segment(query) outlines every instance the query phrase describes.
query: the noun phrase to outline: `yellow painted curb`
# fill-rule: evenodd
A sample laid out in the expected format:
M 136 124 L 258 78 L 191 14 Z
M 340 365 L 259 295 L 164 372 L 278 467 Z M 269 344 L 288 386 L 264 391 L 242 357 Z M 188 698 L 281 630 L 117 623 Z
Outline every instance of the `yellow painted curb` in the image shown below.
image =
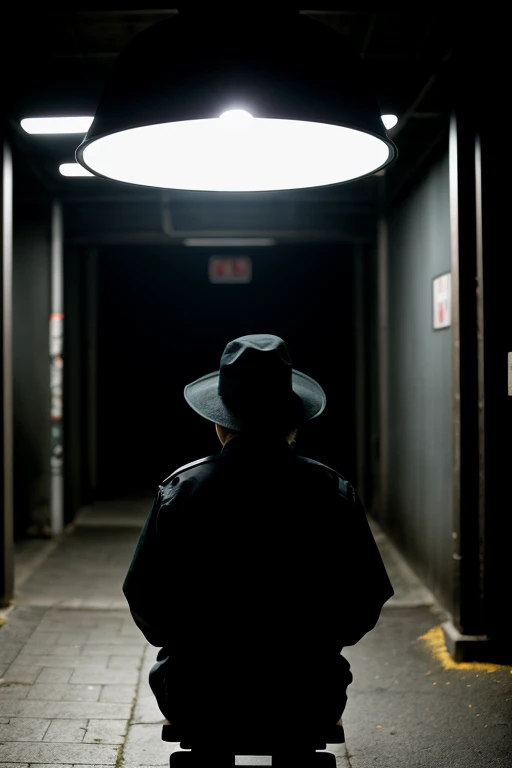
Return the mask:
M 501 670 L 509 669 L 512 675 L 512 668 L 507 666 L 489 663 L 475 662 L 455 662 L 448 651 L 441 626 L 436 626 L 429 630 L 423 635 L 418 638 L 428 646 L 433 657 L 442 665 L 444 669 L 457 670 L 479 670 L 491 673 Z

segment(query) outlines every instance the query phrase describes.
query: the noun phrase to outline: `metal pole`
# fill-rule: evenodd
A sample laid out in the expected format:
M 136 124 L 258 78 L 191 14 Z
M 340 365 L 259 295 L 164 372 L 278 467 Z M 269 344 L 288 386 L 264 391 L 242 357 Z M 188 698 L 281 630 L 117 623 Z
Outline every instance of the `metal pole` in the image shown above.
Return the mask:
M 379 372 L 379 458 L 380 472 L 379 495 L 379 522 L 386 523 L 388 518 L 389 430 L 389 385 L 388 381 L 389 371 L 388 355 L 389 333 L 388 322 L 388 230 L 386 217 L 380 216 L 378 223 L 378 251 L 377 255 L 378 269 L 378 350 Z
M 366 441 L 366 404 L 365 349 L 365 324 L 364 301 L 364 264 L 365 252 L 361 244 L 354 245 L 352 254 L 354 282 L 354 294 L 355 309 L 354 313 L 355 321 L 355 409 L 356 431 L 356 478 L 359 492 L 365 505 L 369 505 L 370 500 L 367 496 L 367 477 L 366 464 L 367 460 Z
M 0 528 L 0 605 L 6 606 L 11 602 L 14 590 L 13 491 L 13 403 L 12 380 L 12 270 L 13 248 L 13 181 L 12 158 L 9 145 L 4 143 L 0 145 L 0 230 L 1 234 L 0 303 L 0 317 L 2 372 L 1 382 L 2 396 L 2 404 L 0 416 L 1 434 L 0 449 L 2 457 Z
M 51 311 L 49 321 L 50 388 L 51 448 L 51 498 L 50 502 L 51 520 L 51 532 L 54 536 L 62 533 L 64 517 L 64 465 L 63 426 L 64 336 L 64 298 L 63 275 L 63 229 L 62 210 L 59 202 L 54 202 L 52 207 L 51 236 Z
M 88 457 L 88 478 L 87 491 L 90 501 L 94 502 L 96 496 L 97 474 L 97 331 L 98 309 L 98 254 L 97 249 L 90 249 L 87 254 L 87 384 L 87 435 Z
M 472 116 L 465 108 L 451 118 L 449 142 L 451 255 L 452 315 L 453 447 L 453 535 L 454 585 L 452 616 L 454 624 L 459 632 L 465 635 L 481 635 L 485 627 L 484 615 L 483 566 L 484 467 L 483 358 L 483 315 L 482 264 L 480 264 L 478 210 L 479 206 L 478 191 L 479 158 Z

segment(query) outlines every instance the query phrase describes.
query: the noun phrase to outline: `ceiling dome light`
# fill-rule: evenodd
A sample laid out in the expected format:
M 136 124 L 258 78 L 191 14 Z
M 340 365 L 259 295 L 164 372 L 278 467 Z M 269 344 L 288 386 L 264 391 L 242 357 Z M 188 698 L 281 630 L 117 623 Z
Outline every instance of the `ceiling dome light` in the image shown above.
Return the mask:
M 121 182 L 159 188 L 210 191 L 257 191 L 291 189 L 339 184 L 373 174 L 390 164 L 398 152 L 386 133 L 378 105 L 365 77 L 362 62 L 339 32 L 294 10 L 250 17 L 238 35 L 233 35 L 232 19 L 221 12 L 202 11 L 197 16 L 190 12 L 181 13 L 154 25 L 137 36 L 118 57 L 97 108 L 94 121 L 76 152 L 76 161 L 93 174 Z

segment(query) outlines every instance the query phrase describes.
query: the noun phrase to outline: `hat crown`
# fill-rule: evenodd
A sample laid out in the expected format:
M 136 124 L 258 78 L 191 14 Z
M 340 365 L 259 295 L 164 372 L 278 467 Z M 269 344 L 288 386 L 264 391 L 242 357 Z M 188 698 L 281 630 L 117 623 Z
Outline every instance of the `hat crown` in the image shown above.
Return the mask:
M 290 354 L 286 343 L 278 336 L 270 334 L 256 334 L 238 337 L 226 345 L 221 357 L 219 370 L 208 374 L 187 385 L 184 391 L 185 398 L 191 407 L 203 417 L 233 431 L 258 434 L 275 432 L 282 436 L 306 421 L 316 418 L 325 409 L 326 397 L 321 386 L 307 375 L 293 368 Z
M 292 381 L 292 365 L 289 351 L 285 343 L 280 337 L 274 335 L 258 334 L 240 337 L 228 343 L 221 357 L 218 390 L 220 396 L 227 400 L 237 400 L 257 397 L 259 401 L 270 399 L 275 403 L 289 398 L 293 394 Z

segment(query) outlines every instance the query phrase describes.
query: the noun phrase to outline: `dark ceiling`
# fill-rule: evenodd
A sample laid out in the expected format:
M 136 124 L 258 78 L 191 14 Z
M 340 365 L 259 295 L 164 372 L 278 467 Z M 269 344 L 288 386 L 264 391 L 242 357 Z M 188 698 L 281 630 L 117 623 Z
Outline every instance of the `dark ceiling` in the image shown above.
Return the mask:
M 452 98 L 450 86 L 453 56 L 453 23 L 436 8 L 425 5 L 421 13 L 370 9 L 297 11 L 317 18 L 345 36 L 365 62 L 382 112 L 398 114 L 399 122 L 389 133 L 400 153 L 386 173 L 335 187 L 289 192 L 257 193 L 242 195 L 164 191 L 131 186 L 94 178 L 78 179 L 61 177 L 58 164 L 74 160 L 74 151 L 82 136 L 29 136 L 18 125 L 22 117 L 53 113 L 94 113 L 101 90 L 116 57 L 135 34 L 178 11 L 162 8 L 85 9 L 49 8 L 42 4 L 29 12 L 21 5 L 3 14 L 2 33 L 3 100 L 15 162 L 15 191 L 26 201 L 41 195 L 61 199 L 67 210 L 68 233 L 76 239 L 163 241 L 199 234 L 276 234 L 283 240 L 365 241 L 373 239 L 376 217 L 384 198 L 388 206 L 405 194 L 424 166 L 446 146 Z M 233 30 L 250 22 L 250 12 L 265 13 L 261 7 L 233 18 Z

